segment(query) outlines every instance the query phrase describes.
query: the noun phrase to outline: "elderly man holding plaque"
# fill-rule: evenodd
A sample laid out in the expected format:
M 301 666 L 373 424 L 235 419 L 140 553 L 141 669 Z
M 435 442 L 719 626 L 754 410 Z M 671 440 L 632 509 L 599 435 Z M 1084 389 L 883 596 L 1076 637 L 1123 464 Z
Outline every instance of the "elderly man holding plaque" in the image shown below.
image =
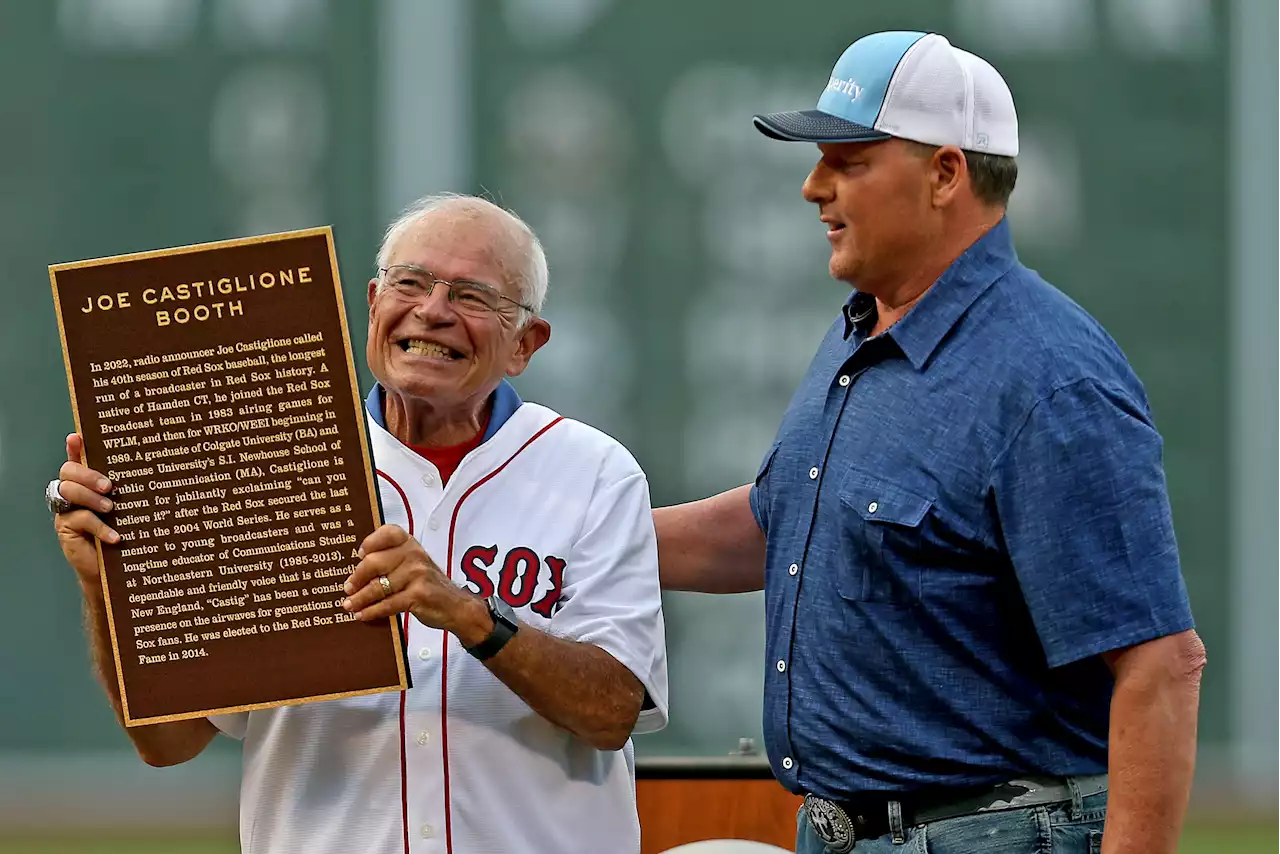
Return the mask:
M 630 454 L 610 436 L 521 399 L 505 377 L 519 375 L 550 337 L 550 325 L 539 315 L 547 290 L 547 266 L 540 243 L 524 222 L 484 199 L 439 195 L 419 202 L 388 229 L 369 288 L 368 365 L 378 382 L 367 400 L 367 416 L 386 522 L 362 543 L 342 607 L 354 620 L 400 619 L 414 686 L 409 690 L 126 728 L 140 756 L 154 766 L 178 764 L 197 756 L 220 732 L 244 742 L 240 832 L 244 852 L 445 852 L 449 854 L 638 852 L 639 844 L 630 735 L 665 725 L 667 683 L 655 540 L 646 477 Z M 81 464 L 81 439 L 72 434 L 53 499 L 58 540 L 80 580 L 97 670 L 119 717 L 121 706 L 94 543 L 121 540 L 97 513 L 111 511 L 111 482 Z

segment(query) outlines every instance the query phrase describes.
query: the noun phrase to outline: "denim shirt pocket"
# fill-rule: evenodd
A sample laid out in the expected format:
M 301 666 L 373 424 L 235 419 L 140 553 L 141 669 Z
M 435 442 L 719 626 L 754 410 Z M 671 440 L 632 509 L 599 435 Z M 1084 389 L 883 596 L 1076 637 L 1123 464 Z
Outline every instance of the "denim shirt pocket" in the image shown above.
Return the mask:
M 847 534 L 854 545 L 854 565 L 839 573 L 838 588 L 842 597 L 850 601 L 873 602 L 908 605 L 918 602 L 921 595 L 921 563 L 911 558 L 918 551 L 921 539 L 921 527 L 935 501 L 884 478 L 851 468 L 840 482 L 839 495 L 847 510 Z

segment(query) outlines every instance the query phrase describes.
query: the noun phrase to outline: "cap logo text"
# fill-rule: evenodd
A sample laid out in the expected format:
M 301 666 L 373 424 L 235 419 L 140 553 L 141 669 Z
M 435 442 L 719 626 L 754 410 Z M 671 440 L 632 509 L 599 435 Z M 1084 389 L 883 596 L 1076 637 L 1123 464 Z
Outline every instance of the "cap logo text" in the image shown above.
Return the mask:
M 832 76 L 829 80 L 827 87 L 827 91 L 836 91 L 850 96 L 850 100 L 857 100 L 866 89 L 859 85 L 854 78 L 843 79 Z

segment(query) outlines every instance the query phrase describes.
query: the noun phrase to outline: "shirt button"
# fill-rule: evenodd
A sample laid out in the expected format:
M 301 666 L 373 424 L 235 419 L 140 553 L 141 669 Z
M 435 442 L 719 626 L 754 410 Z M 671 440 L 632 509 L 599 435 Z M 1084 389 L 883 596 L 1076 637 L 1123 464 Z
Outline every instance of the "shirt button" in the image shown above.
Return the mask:
M 436 518 L 433 517 L 428 520 L 428 528 L 433 531 L 438 530 L 440 523 Z
M 429 824 L 424 824 L 421 829 L 421 834 L 423 838 L 432 838 L 434 835 L 434 828 Z
M 817 479 L 819 472 L 818 467 L 812 467 L 809 471 L 809 479 L 813 480 Z
M 777 660 L 776 667 L 779 673 L 785 672 L 786 668 L 786 662 L 783 660 Z
M 877 512 L 878 508 L 878 502 L 872 501 L 868 506 L 868 512 L 873 514 Z
M 794 765 L 794 760 L 788 756 L 783 758 L 782 763 L 783 768 L 787 770 L 791 770 Z
M 838 380 L 840 387 L 848 387 L 851 381 L 849 375 L 841 375 Z
M 798 574 L 799 568 L 797 564 L 794 563 L 789 566 L 788 571 L 791 576 L 794 576 Z
M 424 661 L 430 659 L 432 654 L 430 648 L 424 647 L 419 649 L 418 654 L 419 659 Z
M 430 737 L 429 733 L 424 731 L 417 736 L 416 741 L 419 746 L 423 746 L 427 745 L 430 741 Z

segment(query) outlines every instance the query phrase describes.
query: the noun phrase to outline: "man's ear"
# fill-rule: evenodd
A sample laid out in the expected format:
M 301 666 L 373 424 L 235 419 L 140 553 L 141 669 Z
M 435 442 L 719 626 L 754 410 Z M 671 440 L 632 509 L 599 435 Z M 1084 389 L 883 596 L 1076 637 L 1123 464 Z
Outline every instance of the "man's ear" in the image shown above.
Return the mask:
M 519 376 L 526 368 L 533 354 L 548 342 L 551 336 L 551 324 L 542 317 L 534 317 L 524 327 L 520 334 L 520 339 L 518 345 L 509 362 L 506 372 L 508 376 Z
M 935 207 L 945 207 L 952 203 L 960 189 L 966 184 L 968 176 L 967 162 L 962 150 L 955 146 L 940 146 L 934 153 L 931 159 L 932 179 L 932 200 Z
M 368 283 L 368 289 L 367 298 L 369 307 L 372 308 L 376 297 L 378 282 L 378 278 L 371 278 Z

